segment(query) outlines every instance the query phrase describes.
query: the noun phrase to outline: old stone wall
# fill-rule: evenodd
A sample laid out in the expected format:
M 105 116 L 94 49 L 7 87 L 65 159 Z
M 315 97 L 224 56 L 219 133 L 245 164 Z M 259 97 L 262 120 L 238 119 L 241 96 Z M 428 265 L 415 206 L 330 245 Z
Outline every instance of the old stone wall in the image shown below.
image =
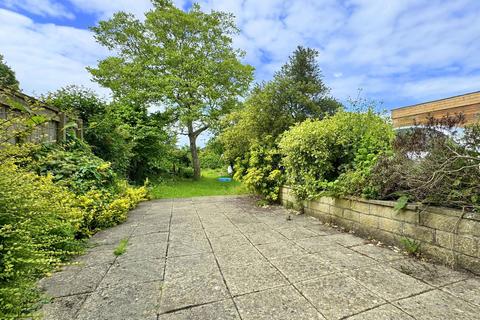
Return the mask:
M 402 239 L 406 238 L 415 240 L 420 243 L 419 252 L 423 255 L 438 262 L 454 267 L 459 267 L 480 274 L 480 254 L 479 250 L 480 234 L 480 215 L 447 208 L 429 207 L 414 205 L 409 205 L 404 209 L 398 212 L 394 211 L 395 202 L 389 201 L 368 200 L 355 198 L 343 198 L 321 197 L 315 200 L 298 202 L 290 188 L 282 187 L 280 197 L 283 206 L 298 208 L 303 208 L 304 213 L 315 217 L 326 223 L 331 223 L 353 231 L 362 236 L 370 237 L 402 248 Z

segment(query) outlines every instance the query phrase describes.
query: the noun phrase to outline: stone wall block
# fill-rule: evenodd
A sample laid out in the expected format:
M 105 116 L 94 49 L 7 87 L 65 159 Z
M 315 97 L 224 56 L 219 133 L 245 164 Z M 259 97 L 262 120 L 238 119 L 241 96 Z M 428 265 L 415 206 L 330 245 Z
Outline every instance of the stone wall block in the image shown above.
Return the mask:
M 403 232 L 403 228 L 404 222 L 400 221 L 394 220 L 387 218 L 378 217 L 379 225 L 379 229 L 393 233 L 397 234 L 401 234 Z
M 411 238 L 425 242 L 432 243 L 434 242 L 435 236 L 435 230 L 430 228 L 425 227 L 412 224 L 408 223 L 404 223 L 403 232 L 404 235 Z
M 478 257 L 478 239 L 474 237 L 468 236 L 457 235 L 453 233 L 445 232 L 437 230 L 436 235 L 436 241 L 439 246 L 452 250 L 457 251 L 470 256 Z
M 358 212 L 365 214 L 370 214 L 370 205 L 369 203 L 352 200 L 351 203 L 351 209 Z
M 360 217 L 359 218 L 358 222 L 366 226 L 370 229 L 378 229 L 379 225 L 379 219 L 377 216 L 365 214 L 360 213 L 358 217 Z
M 450 232 L 454 232 L 458 223 L 460 222 L 459 217 L 452 216 L 435 213 L 429 211 L 425 211 L 420 213 L 419 218 L 420 216 L 420 225 L 440 230 Z
M 391 219 L 394 213 L 394 211 L 393 207 L 376 204 L 370 204 L 370 214 L 375 215 L 377 216 Z

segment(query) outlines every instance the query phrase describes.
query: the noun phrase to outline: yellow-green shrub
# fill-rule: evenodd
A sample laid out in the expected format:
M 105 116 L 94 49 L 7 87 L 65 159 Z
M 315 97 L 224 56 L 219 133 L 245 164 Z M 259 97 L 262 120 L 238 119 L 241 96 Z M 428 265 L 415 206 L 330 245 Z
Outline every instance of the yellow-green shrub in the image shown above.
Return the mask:
M 236 168 L 235 178 L 243 182 L 248 188 L 253 193 L 261 196 L 269 202 L 274 202 L 278 200 L 279 190 L 284 181 L 279 165 L 281 156 L 277 148 L 269 146 L 254 145 L 245 157 L 245 160 L 241 161 L 237 161 Z
M 79 206 L 83 212 L 83 218 L 81 226 L 81 232 L 85 235 L 90 235 L 99 230 L 110 227 L 125 221 L 129 210 L 133 209 L 139 202 L 147 199 L 148 191 L 146 187 L 134 187 L 126 186 L 124 190 L 117 194 L 113 194 L 107 191 L 101 190 L 89 190 L 86 194 L 79 196 Z
M 82 218 L 82 211 L 77 205 L 77 200 L 74 194 L 66 189 L 54 184 L 51 176 L 40 176 L 20 169 L 10 161 L 3 161 L 0 167 L 0 308 L 0 318 L 15 318 L 23 314 L 28 314 L 29 310 L 33 308 L 38 294 L 35 289 L 34 281 L 60 263 L 80 250 L 79 242 L 75 240 L 75 236 L 80 226 Z
M 283 161 L 287 175 L 287 183 L 292 186 L 298 197 L 303 199 L 315 197 L 321 193 L 326 192 L 336 195 L 343 195 L 354 194 L 363 188 L 366 183 L 371 171 L 380 155 L 391 152 L 394 131 L 389 123 L 373 111 L 361 112 L 346 112 L 342 111 L 326 119 L 313 121 L 308 120 L 292 128 L 285 133 L 280 143 L 281 152 L 284 156 Z

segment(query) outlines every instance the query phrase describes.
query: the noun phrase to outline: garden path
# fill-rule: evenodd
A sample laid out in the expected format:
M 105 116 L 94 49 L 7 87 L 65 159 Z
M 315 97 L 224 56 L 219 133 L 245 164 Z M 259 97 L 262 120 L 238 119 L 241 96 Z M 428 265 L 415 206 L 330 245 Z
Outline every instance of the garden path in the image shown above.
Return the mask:
M 231 196 L 152 201 L 142 204 L 132 212 L 126 223 L 97 234 L 90 240 L 95 246 L 77 260 L 79 264 L 70 266 L 41 281 L 41 287 L 54 299 L 43 308 L 46 319 L 245 319 L 419 319 L 480 319 L 480 281 L 478 277 L 412 259 L 389 249 L 376 246 L 351 234 L 341 232 L 307 216 L 291 216 L 283 207 L 257 208 L 250 197 Z M 120 241 L 126 237 L 128 241 L 127 252 L 117 257 L 112 253 Z

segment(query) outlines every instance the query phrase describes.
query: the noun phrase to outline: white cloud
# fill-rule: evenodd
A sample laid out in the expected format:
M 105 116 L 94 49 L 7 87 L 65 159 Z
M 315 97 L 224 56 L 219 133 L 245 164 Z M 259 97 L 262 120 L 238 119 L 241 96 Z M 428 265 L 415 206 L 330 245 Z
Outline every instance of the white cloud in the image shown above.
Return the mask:
M 61 18 L 74 19 L 75 17 L 72 13 L 67 10 L 63 5 L 53 0 L 4 0 L 3 4 L 8 8 L 13 9 L 21 9 L 31 13 L 35 15 L 46 17 L 54 17 Z
M 480 63 L 478 33 L 480 29 L 480 3 L 474 0 L 463 0 L 446 2 L 441 0 L 352 0 L 342 1 L 326 0 L 278 1 L 274 0 L 256 1 L 238 1 L 207 0 L 199 2 L 208 9 L 231 10 L 237 15 L 237 22 L 242 31 L 235 44 L 247 50 L 247 61 L 257 67 L 257 79 L 268 79 L 287 58 L 297 44 L 316 48 L 320 53 L 319 62 L 324 72 L 327 84 L 332 87 L 332 93 L 342 100 L 349 96 L 356 95 L 357 88 L 363 88 L 363 93 L 368 97 L 393 103 L 406 100 L 419 101 L 433 96 L 439 98 L 471 90 L 480 90 L 480 85 L 469 82 L 480 75 Z
M 25 16 L 0 8 L 0 42 L 1 52 L 10 66 L 14 69 L 22 87 L 26 93 L 35 94 L 40 94 L 55 90 L 69 84 L 76 84 L 88 86 L 103 94 L 109 93 L 108 91 L 99 87 L 90 81 L 90 76 L 85 67 L 89 65 L 96 65 L 97 61 L 106 55 L 106 51 L 94 42 L 91 31 L 51 24 L 37 24 Z
M 440 0 L 261 0 L 199 0 L 203 10 L 220 10 L 234 13 L 242 33 L 234 39 L 234 45 L 247 51 L 245 60 L 256 67 L 257 80 L 268 80 L 282 65 L 297 45 L 315 47 L 320 53 L 319 60 L 326 82 L 332 89 L 332 94 L 341 99 L 356 95 L 357 89 L 362 88 L 367 97 L 385 101 L 394 104 L 398 101 L 420 102 L 425 99 L 439 98 L 468 91 L 479 90 L 480 64 L 478 33 L 480 29 L 480 2 L 473 0 L 444 1 Z M 93 40 L 90 32 L 61 26 L 35 23 L 25 17 L 3 9 L 0 18 L 0 49 L 17 72 L 25 88 L 41 92 L 47 89 L 53 89 L 64 83 L 77 81 L 89 85 L 89 76 L 83 67 L 94 64 L 106 54 Z M 118 10 L 132 12 L 139 17 L 152 6 L 149 0 L 65 0 L 75 7 L 75 11 L 89 13 L 100 19 L 105 19 Z M 46 16 L 62 16 L 60 1 L 48 0 L 7 0 L 12 8 L 22 8 L 20 4 L 35 3 L 29 11 Z M 183 7 L 187 0 L 176 0 L 176 4 Z
M 67 0 L 70 2 L 80 10 L 85 12 L 94 14 L 103 19 L 107 18 L 113 15 L 113 13 L 120 11 L 126 11 L 134 14 L 140 17 L 141 16 L 152 7 L 151 0 Z

